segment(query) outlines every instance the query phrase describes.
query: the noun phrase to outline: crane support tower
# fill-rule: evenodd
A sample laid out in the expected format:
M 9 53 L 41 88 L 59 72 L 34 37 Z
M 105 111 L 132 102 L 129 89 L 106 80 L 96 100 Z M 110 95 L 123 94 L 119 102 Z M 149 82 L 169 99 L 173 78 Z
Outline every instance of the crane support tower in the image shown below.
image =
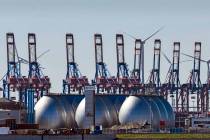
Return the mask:
M 66 46 L 67 64 L 67 70 L 66 79 L 63 80 L 63 94 L 77 93 L 81 94 L 84 89 L 85 86 L 89 85 L 88 80 L 86 76 L 82 76 L 78 68 L 78 66 L 76 62 L 75 63 L 74 54 L 74 41 L 73 34 L 69 33 L 67 34 L 66 35 Z
M 201 113 L 207 115 L 207 114 L 209 111 L 209 98 L 210 82 L 210 60 L 204 61 L 206 60 L 201 60 L 201 61 L 206 63 L 207 65 L 207 78 L 206 83 L 202 85 L 201 93 L 200 97 L 201 95 Z
M 172 92 L 173 96 L 172 94 L 172 101 L 173 99 L 174 93 L 175 93 L 176 109 L 177 111 L 178 109 L 178 97 L 180 86 L 179 71 L 180 67 L 179 69 L 180 61 L 180 42 L 174 42 L 173 58 L 172 72 L 173 72 L 171 81 L 172 85 L 171 89 L 173 93 Z
M 39 98 L 48 93 L 51 86 L 50 80 L 48 76 L 44 76 L 41 70 L 40 65 L 37 61 L 36 42 L 36 37 L 34 33 L 29 33 L 28 36 L 28 43 L 29 61 L 29 72 L 28 76 L 29 82 L 29 87 L 27 90 L 26 102 L 27 110 L 27 120 L 29 123 L 33 123 L 34 121 L 34 109 L 35 101 L 36 103 L 39 99 Z
M 203 84 L 201 90 L 200 95 L 201 109 L 201 114 L 206 115 L 207 115 L 207 114 L 209 111 L 209 89 L 210 91 L 209 83 L 205 83 L 207 84 Z
M 96 34 L 94 35 L 95 53 L 95 66 L 96 70 L 95 75 L 95 79 L 94 83 L 96 84 L 97 93 L 101 92 L 114 93 L 116 92 L 117 86 L 117 78 L 113 76 L 111 76 L 108 70 L 106 65 L 103 60 L 103 46 L 102 35 L 100 34 Z
M 160 39 L 156 39 L 154 42 L 154 51 L 153 64 L 153 68 L 150 75 L 149 80 L 149 89 L 153 90 L 149 92 L 155 92 L 156 95 L 156 93 L 159 94 L 160 86 L 161 86 L 160 77 L 160 59 L 161 45 L 161 41 Z
M 171 65 L 170 64 L 169 70 L 167 74 L 166 81 L 162 86 L 161 88 L 162 92 L 161 92 L 165 98 L 166 99 L 171 98 L 172 102 L 172 107 L 175 107 L 178 112 L 178 96 L 180 87 L 179 72 L 180 56 L 180 42 L 174 42 L 173 47 L 173 59 L 171 64 L 171 62 L 168 58 L 168 60 Z
M 19 101 L 22 102 L 28 83 L 28 78 L 24 76 L 21 76 L 21 66 L 17 52 L 17 49 L 15 43 L 15 38 L 13 33 L 8 33 L 6 34 L 7 52 L 7 70 L 6 77 L 3 81 L 3 97 L 6 98 L 10 99 L 10 90 L 14 91 L 12 92 L 18 91 L 19 93 Z M 16 59 L 17 57 L 17 61 Z
M 180 101 L 176 101 L 180 104 L 179 107 L 180 108 L 179 111 L 183 113 L 189 113 L 198 114 L 198 116 L 201 112 L 201 92 L 202 86 L 200 78 L 200 74 L 201 50 L 201 43 L 199 42 L 195 42 L 194 57 L 193 57 L 194 59 L 193 68 L 189 76 L 187 83 L 183 84 L 182 84 L 178 100 Z M 196 108 L 193 104 L 193 107 L 189 105 L 190 101 L 192 101 L 194 105 L 194 100 L 196 100 Z
M 134 54 L 135 52 L 134 57 L 134 70 L 133 68 L 132 76 L 137 78 L 137 79 L 139 83 L 143 82 L 141 81 L 142 79 L 141 70 L 142 64 L 141 57 L 142 51 L 141 53 L 142 49 L 142 47 L 141 43 L 142 45 L 141 39 L 137 39 L 136 38 L 135 43 Z
M 192 79 L 190 79 L 191 87 L 191 93 L 193 94 L 195 93 L 197 97 L 197 111 L 195 112 L 201 113 L 201 97 L 202 99 L 201 92 L 201 88 L 202 86 L 200 77 L 200 73 L 201 59 L 201 42 L 195 42 L 194 58 L 194 63 L 192 73 Z
M 124 52 L 124 39 L 122 34 L 117 34 L 116 37 L 116 43 L 117 59 L 117 75 L 119 90 L 119 92 L 120 94 L 123 89 L 123 93 L 129 93 L 138 90 L 138 88 L 140 84 L 137 79 L 136 77 L 130 77 L 129 72 L 128 66 L 127 65 L 125 61 Z

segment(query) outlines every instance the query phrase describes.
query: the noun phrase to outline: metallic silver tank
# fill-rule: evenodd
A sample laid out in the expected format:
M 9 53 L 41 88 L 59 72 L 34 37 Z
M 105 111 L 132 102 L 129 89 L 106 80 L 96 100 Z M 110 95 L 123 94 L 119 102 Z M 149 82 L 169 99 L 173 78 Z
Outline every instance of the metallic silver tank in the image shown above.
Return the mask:
M 48 129 L 63 128 L 70 128 L 77 127 L 77 125 L 75 119 L 75 111 L 80 101 L 85 97 L 81 95 L 51 95 L 49 96 L 44 96 L 36 103 L 35 108 L 35 123 L 38 123 L 41 129 L 42 128 Z
M 103 125 L 103 127 L 110 127 L 119 124 L 136 123 L 134 122 L 143 123 L 147 120 L 150 124 L 152 121 L 152 127 L 159 128 L 160 121 L 165 121 L 168 128 L 174 126 L 174 114 L 172 109 L 168 102 L 161 97 L 155 96 L 137 96 L 115 95 L 95 95 L 95 119 L 96 125 Z M 35 106 L 35 122 L 39 124 L 40 128 L 44 128 L 48 129 L 53 128 L 73 128 L 77 127 L 84 128 L 85 106 L 85 100 L 84 95 L 47 95 L 49 96 L 44 96 L 39 100 Z
M 109 127 L 110 127 L 119 123 L 118 118 L 118 113 L 121 106 L 125 98 L 125 95 L 124 97 L 122 96 L 108 95 L 110 96 L 104 95 L 98 95 L 96 96 L 95 97 L 95 124 L 97 125 L 101 125 L 106 128 Z M 84 128 L 86 127 L 84 122 L 85 118 L 85 97 L 80 103 L 77 109 L 75 114 L 75 118 L 77 123 L 80 128 Z
M 151 124 L 152 128 L 156 128 L 159 129 L 160 127 L 160 121 L 164 121 L 167 128 L 168 127 L 173 127 L 174 125 L 174 114 L 172 109 L 168 102 L 163 99 L 162 97 L 154 96 L 130 96 L 126 98 L 121 107 L 119 113 L 119 120 L 121 124 L 137 123 L 142 124 L 146 122 L 149 122 L 147 123 Z

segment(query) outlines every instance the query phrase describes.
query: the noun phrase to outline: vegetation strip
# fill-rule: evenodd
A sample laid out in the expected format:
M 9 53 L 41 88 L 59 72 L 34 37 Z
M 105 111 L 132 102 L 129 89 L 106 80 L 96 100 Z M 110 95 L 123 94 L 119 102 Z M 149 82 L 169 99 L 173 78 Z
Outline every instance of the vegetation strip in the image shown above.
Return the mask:
M 210 134 L 117 134 L 117 138 L 124 139 L 129 139 L 144 138 L 159 139 L 169 138 L 172 139 L 179 139 L 186 138 L 190 139 L 188 138 L 193 139 L 205 139 L 209 138 L 210 140 Z

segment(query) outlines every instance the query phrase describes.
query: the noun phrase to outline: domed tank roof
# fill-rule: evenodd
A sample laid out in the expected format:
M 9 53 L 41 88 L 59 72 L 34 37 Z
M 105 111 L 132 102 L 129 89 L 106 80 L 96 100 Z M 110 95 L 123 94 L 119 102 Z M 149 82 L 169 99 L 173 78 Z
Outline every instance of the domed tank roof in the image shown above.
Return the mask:
M 159 128 L 160 126 L 160 121 L 164 121 L 167 127 L 174 126 L 174 115 L 172 110 L 170 106 L 162 97 L 154 96 L 128 96 L 122 105 L 121 108 L 119 112 L 119 120 L 121 124 L 136 123 L 143 123 L 147 122 L 152 125 L 153 128 Z
M 75 113 L 74 113 L 79 103 L 84 97 L 85 96 L 79 96 L 75 95 L 69 96 L 56 96 L 58 95 L 52 96 L 44 96 L 36 103 L 35 108 L 35 123 L 38 123 L 41 129 L 42 128 L 48 129 L 53 128 L 64 128 L 64 127 L 68 128 L 77 127 L 77 125 L 74 118 L 75 117 Z
M 95 95 L 95 119 L 96 125 L 103 125 L 103 127 L 110 127 L 114 125 L 120 124 L 135 123 L 135 122 L 140 123 L 145 123 L 146 120 L 148 123 L 152 123 L 152 127 L 159 129 L 160 121 L 165 121 L 166 127 L 174 127 L 174 114 L 172 109 L 169 103 L 161 97 L 155 96 L 137 96 L 115 95 Z M 44 96 L 36 103 L 35 108 L 35 123 L 37 123 L 41 126 L 39 127 L 48 129 L 53 128 L 68 128 L 83 127 L 84 123 L 83 122 L 85 118 L 85 100 L 84 95 L 50 95 L 48 96 Z
M 118 123 L 118 119 L 117 110 L 113 104 L 112 102 L 113 100 L 109 99 L 112 97 L 110 96 L 95 96 L 95 125 L 102 125 L 104 127 L 110 127 Z M 84 128 L 85 122 L 84 124 L 85 116 L 85 97 L 80 103 L 76 111 L 75 115 L 75 119 L 77 123 L 80 128 Z

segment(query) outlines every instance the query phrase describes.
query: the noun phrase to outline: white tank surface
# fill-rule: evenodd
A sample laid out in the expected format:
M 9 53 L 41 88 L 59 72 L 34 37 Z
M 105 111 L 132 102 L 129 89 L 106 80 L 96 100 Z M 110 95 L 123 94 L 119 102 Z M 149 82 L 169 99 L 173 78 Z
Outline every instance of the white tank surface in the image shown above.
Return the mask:
M 118 112 L 111 100 L 108 98 L 112 96 L 95 96 L 95 125 L 102 125 L 104 127 L 110 127 L 114 125 L 118 124 L 118 117 L 117 112 Z M 77 123 L 77 124 L 80 128 L 84 128 L 86 127 L 84 122 L 85 118 L 85 97 L 80 103 L 76 111 L 75 115 L 75 119 Z
M 84 95 L 46 95 L 48 96 L 43 96 L 37 103 L 35 106 L 35 123 L 38 123 L 40 126 L 40 128 L 50 129 L 53 128 L 72 128 L 83 127 L 83 123 L 85 115 L 85 100 Z M 127 96 L 121 95 L 98 95 L 95 97 L 96 109 L 96 124 L 99 125 L 103 124 L 103 127 L 107 127 L 118 124 L 118 113 L 121 106 L 126 97 Z
M 167 101 L 161 97 L 157 96 L 142 96 L 114 95 L 95 95 L 95 121 L 96 125 L 101 125 L 104 127 L 111 127 L 115 125 L 131 123 L 143 123 L 146 121 L 149 123 L 151 123 L 153 128 L 160 128 L 160 121 L 164 121 L 167 127 L 174 127 L 174 115 L 173 111 L 171 107 Z M 40 126 L 40 128 L 50 129 L 63 128 L 78 128 L 76 127 L 82 128 L 86 126 L 84 126 L 85 114 L 85 95 L 48 95 L 43 97 L 35 104 L 35 123 L 38 123 Z
M 130 96 L 126 98 L 121 107 L 119 113 L 119 118 L 120 124 L 139 123 L 139 124 L 147 122 L 150 124 L 152 128 L 160 128 L 160 122 L 163 121 L 165 122 L 166 127 L 173 127 L 174 125 L 174 114 L 172 109 L 168 102 L 163 99 L 162 97 L 154 96 Z
M 75 111 L 80 101 L 85 97 L 80 95 L 75 95 L 69 96 L 65 95 L 59 96 L 61 95 L 52 95 L 48 96 L 44 96 L 36 103 L 35 108 L 35 123 L 38 123 L 41 129 L 42 128 L 48 129 L 63 128 L 70 128 L 77 127 L 77 125 L 74 118 L 75 116 Z

